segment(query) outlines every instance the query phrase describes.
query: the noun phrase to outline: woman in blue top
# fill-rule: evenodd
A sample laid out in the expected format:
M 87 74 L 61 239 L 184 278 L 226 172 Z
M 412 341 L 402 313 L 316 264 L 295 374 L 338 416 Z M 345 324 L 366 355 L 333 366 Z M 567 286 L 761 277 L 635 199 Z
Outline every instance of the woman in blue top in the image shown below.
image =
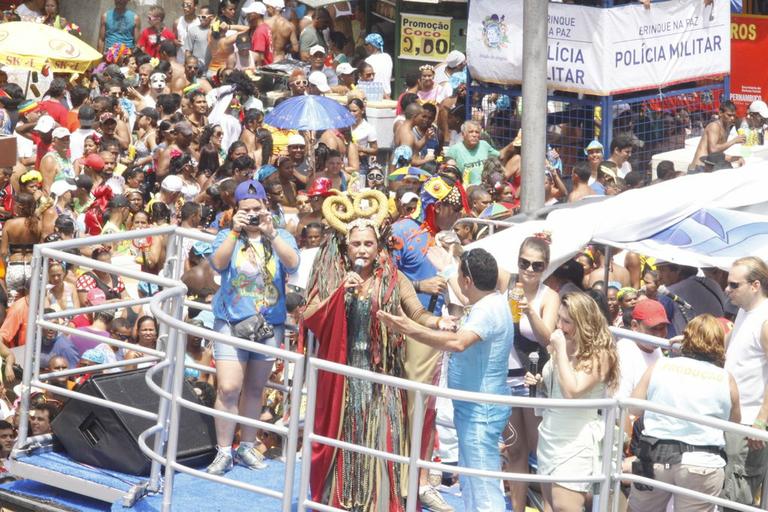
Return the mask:
M 237 204 L 232 220 L 232 229 L 221 230 L 213 244 L 213 253 L 210 259 L 211 267 L 221 274 L 221 287 L 213 299 L 214 329 L 219 333 L 230 334 L 234 325 L 259 313 L 274 327 L 275 336 L 261 342 L 277 348 L 282 341 L 283 327 L 286 317 L 285 294 L 285 282 L 287 275 L 296 271 L 299 263 L 299 254 L 295 240 L 288 232 L 275 228 L 266 205 L 266 194 L 261 184 L 253 180 L 246 180 L 235 189 L 234 198 Z M 218 385 L 215 409 L 254 418 L 261 412 L 263 388 L 273 365 L 273 359 L 217 341 L 214 345 Z M 218 454 L 207 470 L 211 474 L 221 475 L 233 467 L 232 443 L 237 423 L 223 418 L 216 418 Z M 264 468 L 263 456 L 254 448 L 257 428 L 242 424 L 239 446 L 235 455 L 240 463 L 252 469 Z M 259 219 L 256 225 L 248 221 L 255 217 Z

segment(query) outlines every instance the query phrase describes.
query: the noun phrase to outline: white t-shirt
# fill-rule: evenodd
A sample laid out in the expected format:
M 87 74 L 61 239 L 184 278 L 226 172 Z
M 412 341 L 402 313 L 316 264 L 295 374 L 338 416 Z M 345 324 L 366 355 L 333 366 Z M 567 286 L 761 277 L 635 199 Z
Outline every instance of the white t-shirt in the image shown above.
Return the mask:
M 618 167 L 618 174 L 619 178 L 623 179 L 632 171 L 632 167 L 629 161 L 625 161 L 619 169 Z
M 364 120 L 357 127 L 352 128 L 352 133 L 353 139 L 360 147 L 367 148 L 370 142 L 377 142 L 377 135 L 374 126 L 366 120 Z
M 761 407 L 765 392 L 766 382 L 768 378 L 768 356 L 761 345 L 761 328 L 768 319 L 768 300 L 763 300 L 758 306 L 748 312 L 743 309 L 739 309 L 727 348 L 724 369 L 730 372 L 736 382 L 739 391 L 741 412 L 741 424 L 752 425 Z
M 196 15 L 192 22 L 187 22 L 182 15 L 176 22 L 177 35 L 178 34 L 177 40 L 183 43 L 177 50 L 177 62 L 184 64 L 186 53 L 185 55 L 187 35 L 191 26 L 199 26 L 200 22 L 198 17 Z
M 629 397 L 641 379 L 647 368 L 664 356 L 658 346 L 651 352 L 647 352 L 639 348 L 636 342 L 625 338 L 617 341 L 617 349 L 621 371 L 619 387 L 615 396 L 618 398 L 625 398 Z
M 70 149 L 71 159 L 74 160 L 82 157 L 84 152 L 84 139 L 97 132 L 92 129 L 77 128 L 70 136 Z
M 387 54 L 381 52 L 368 56 L 365 61 L 373 67 L 375 74 L 374 81 L 382 84 L 385 94 L 390 95 L 391 93 L 391 82 L 393 66 L 392 58 Z

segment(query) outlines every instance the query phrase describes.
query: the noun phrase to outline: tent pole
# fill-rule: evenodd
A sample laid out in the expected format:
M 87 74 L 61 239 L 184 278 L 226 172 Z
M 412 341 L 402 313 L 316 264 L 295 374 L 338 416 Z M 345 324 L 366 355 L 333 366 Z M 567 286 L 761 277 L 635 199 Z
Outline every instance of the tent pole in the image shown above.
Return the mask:
M 28 71 L 27 77 L 24 94 L 24 98 L 26 99 L 29 90 L 31 78 L 31 71 Z

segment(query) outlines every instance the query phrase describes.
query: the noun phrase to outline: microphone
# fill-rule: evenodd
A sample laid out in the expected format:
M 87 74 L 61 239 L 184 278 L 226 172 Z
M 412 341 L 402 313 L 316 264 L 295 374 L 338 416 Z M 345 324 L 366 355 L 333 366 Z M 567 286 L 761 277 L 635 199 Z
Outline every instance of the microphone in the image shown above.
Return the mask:
M 669 290 L 665 285 L 661 285 L 657 288 L 657 292 L 669 298 L 686 309 L 691 310 L 693 309 L 691 305 L 683 299 Z
M 359 275 L 361 273 L 363 268 L 365 264 L 365 260 L 361 258 L 358 258 L 354 260 L 353 267 L 353 271 Z M 360 297 L 360 288 L 359 286 L 355 293 L 358 298 Z
M 528 357 L 529 359 L 529 364 L 528 371 L 535 376 L 538 372 L 539 356 L 539 352 L 531 352 Z M 538 385 L 534 384 L 529 387 L 529 397 L 536 397 L 537 391 L 537 386 Z

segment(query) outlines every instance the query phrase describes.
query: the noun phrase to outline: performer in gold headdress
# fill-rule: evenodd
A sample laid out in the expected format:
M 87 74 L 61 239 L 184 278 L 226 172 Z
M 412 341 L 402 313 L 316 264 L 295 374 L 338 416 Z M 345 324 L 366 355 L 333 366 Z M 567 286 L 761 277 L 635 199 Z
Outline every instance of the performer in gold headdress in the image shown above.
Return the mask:
M 452 322 L 426 312 L 407 278 L 396 269 L 382 241 L 382 224 L 387 216 L 387 197 L 379 191 L 369 190 L 357 194 L 331 196 L 323 203 L 323 215 L 335 231 L 323 245 L 315 261 L 308 285 L 308 303 L 304 323 L 317 336 L 319 357 L 358 368 L 400 377 L 404 375 L 404 341 L 402 336 L 390 332 L 376 317 L 376 311 L 397 312 L 401 306 L 406 315 L 423 325 L 447 329 L 452 328 Z M 316 406 L 315 433 L 359 445 L 402 455 L 408 454 L 406 394 L 401 390 L 320 371 L 317 393 L 322 398 Z M 311 484 L 313 499 L 345 510 L 391 512 L 405 510 L 400 487 L 407 475 L 405 466 L 319 444 L 313 446 Z

